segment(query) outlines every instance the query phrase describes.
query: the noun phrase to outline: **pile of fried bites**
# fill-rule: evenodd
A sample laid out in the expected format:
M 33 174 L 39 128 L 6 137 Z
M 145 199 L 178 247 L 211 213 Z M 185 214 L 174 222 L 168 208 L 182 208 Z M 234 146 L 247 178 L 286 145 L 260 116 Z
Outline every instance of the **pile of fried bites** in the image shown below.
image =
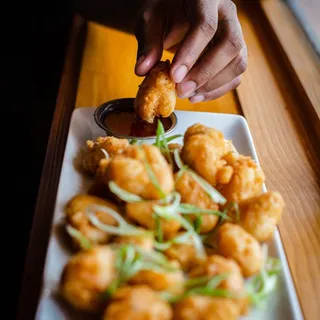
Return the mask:
M 274 288 L 281 269 L 279 260 L 269 257 L 266 248 L 267 241 L 271 239 L 282 214 L 284 203 L 282 196 L 276 191 L 262 192 L 265 174 L 252 158 L 238 153 L 232 143 L 218 130 L 196 123 L 188 128 L 183 137 L 183 145 L 171 142 L 179 136 L 167 137 L 159 120 L 155 144 L 146 144 L 113 137 L 100 137 L 93 141 L 87 141 L 87 151 L 83 164 L 85 174 L 91 176 L 93 183 L 87 194 L 77 194 L 67 203 L 65 213 L 65 227 L 73 248 L 72 255 L 62 271 L 59 291 L 64 300 L 74 309 L 105 319 L 130 320 L 213 320 L 236 319 L 265 302 Z

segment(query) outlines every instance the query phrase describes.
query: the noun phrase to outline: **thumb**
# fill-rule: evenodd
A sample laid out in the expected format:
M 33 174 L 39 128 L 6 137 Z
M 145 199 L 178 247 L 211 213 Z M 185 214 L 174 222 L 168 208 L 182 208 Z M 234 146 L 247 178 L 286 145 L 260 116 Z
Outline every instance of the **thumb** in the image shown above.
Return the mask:
M 137 61 L 135 67 L 135 74 L 139 76 L 143 76 L 147 74 L 152 67 L 161 59 L 163 51 L 164 31 L 164 20 L 159 12 L 155 12 L 155 8 L 146 10 L 139 20 L 137 26 L 135 34 L 136 38 L 138 42 Z

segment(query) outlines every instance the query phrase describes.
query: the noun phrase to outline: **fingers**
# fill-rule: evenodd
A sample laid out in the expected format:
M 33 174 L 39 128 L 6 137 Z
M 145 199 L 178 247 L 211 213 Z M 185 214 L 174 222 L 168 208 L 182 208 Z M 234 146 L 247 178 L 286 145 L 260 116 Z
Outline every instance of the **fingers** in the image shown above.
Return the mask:
M 135 74 L 139 76 L 144 76 L 153 67 L 155 63 L 161 59 L 163 50 L 164 25 L 164 21 L 160 12 L 156 13 L 154 7 L 144 12 L 142 16 L 137 25 L 137 28 L 135 33 L 138 43 L 137 61 L 135 68 Z
M 225 5 L 219 9 L 220 19 L 222 19 L 219 23 L 219 28 L 222 27 L 223 36 L 221 41 L 220 41 L 213 46 L 209 48 L 193 67 L 182 82 L 178 84 L 177 89 L 178 93 L 181 98 L 185 98 L 194 95 L 195 91 L 212 79 L 236 58 L 245 46 L 245 43 L 242 34 L 240 23 L 238 19 L 235 5 L 230 1 L 222 3 Z M 226 74 L 222 75 L 224 79 L 231 81 L 229 75 Z M 221 83 L 224 84 L 223 79 L 220 79 Z
M 241 76 L 238 76 L 238 77 L 234 79 L 228 83 L 217 89 L 210 92 L 204 93 L 198 93 L 193 96 L 189 98 L 190 102 L 195 103 L 203 101 L 214 100 L 224 95 L 230 91 L 235 89 L 240 85 L 241 81 Z
M 196 90 L 196 94 L 210 92 L 223 86 L 242 74 L 246 70 L 247 66 L 247 51 L 246 46 L 236 58 L 235 58 L 221 71 L 214 77 L 202 86 Z
M 217 5 L 218 1 L 207 0 L 200 2 L 202 4 L 196 8 L 194 23 L 184 38 L 179 49 L 176 53 L 172 62 L 171 73 L 172 78 L 176 83 L 180 83 L 185 77 L 199 58 L 201 54 L 213 37 L 217 29 L 218 19 L 218 10 Z

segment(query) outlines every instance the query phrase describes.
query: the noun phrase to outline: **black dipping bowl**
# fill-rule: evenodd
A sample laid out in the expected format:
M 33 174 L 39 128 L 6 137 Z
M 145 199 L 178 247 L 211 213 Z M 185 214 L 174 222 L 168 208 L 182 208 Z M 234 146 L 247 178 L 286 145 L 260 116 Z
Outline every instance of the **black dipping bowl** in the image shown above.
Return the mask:
M 157 135 L 147 136 L 134 136 L 122 134 L 114 131 L 105 124 L 105 119 L 108 114 L 116 111 L 130 112 L 134 112 L 134 98 L 123 98 L 121 99 L 117 99 L 106 102 L 98 106 L 94 113 L 94 118 L 97 125 L 105 131 L 108 136 L 113 136 L 118 138 L 133 139 L 146 140 L 151 139 L 155 139 Z M 169 117 L 171 121 L 171 125 L 165 132 L 166 135 L 173 131 L 177 124 L 177 115 L 173 112 Z

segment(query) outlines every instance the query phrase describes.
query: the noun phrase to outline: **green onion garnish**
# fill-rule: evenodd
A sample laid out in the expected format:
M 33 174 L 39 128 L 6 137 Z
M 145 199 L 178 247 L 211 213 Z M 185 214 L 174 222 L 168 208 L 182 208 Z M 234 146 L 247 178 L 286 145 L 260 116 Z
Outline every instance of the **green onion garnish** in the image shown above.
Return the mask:
M 150 231 L 142 230 L 126 222 L 117 212 L 110 208 L 105 206 L 97 205 L 92 205 L 86 208 L 86 213 L 90 221 L 94 226 L 103 231 L 107 232 L 111 234 L 122 235 L 129 235 L 133 236 L 144 235 L 149 235 Z M 102 212 L 114 218 L 117 222 L 119 226 L 113 226 L 102 223 L 98 218 L 94 212 Z
M 108 184 L 111 191 L 112 192 L 122 200 L 129 203 L 133 203 L 142 202 L 145 200 L 141 198 L 141 197 L 127 191 L 118 186 L 114 181 L 110 181 Z
M 261 308 L 265 306 L 265 304 L 269 297 L 271 293 L 275 290 L 280 272 L 281 272 L 281 261 L 275 258 L 271 258 L 267 256 L 267 248 L 264 244 L 263 249 L 265 258 L 265 262 L 259 274 L 251 278 L 248 282 L 246 286 L 247 291 L 250 302 L 256 306 Z
M 101 148 L 100 150 L 102 151 L 105 156 L 106 159 L 108 160 L 110 157 L 108 153 L 105 149 Z
M 86 237 L 77 229 L 68 224 L 67 226 L 66 224 L 66 230 L 70 236 L 79 242 L 81 248 L 86 250 L 91 248 L 92 246 L 92 245 L 89 239 Z

